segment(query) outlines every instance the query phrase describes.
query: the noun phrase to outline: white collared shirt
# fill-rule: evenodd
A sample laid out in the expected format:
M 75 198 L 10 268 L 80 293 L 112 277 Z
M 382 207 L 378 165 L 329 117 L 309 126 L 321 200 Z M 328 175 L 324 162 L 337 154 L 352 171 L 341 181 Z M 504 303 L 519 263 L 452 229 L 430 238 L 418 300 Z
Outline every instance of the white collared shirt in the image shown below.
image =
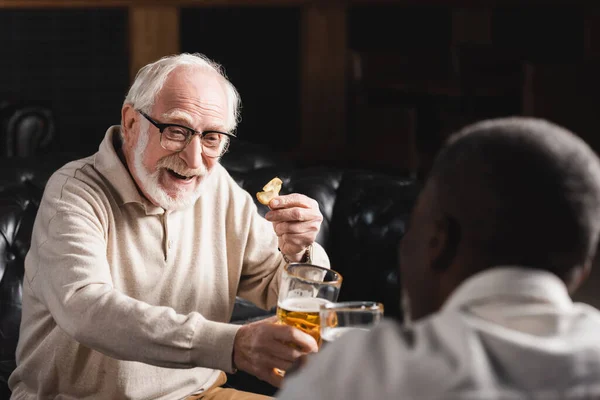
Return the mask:
M 600 399 L 600 312 L 587 304 L 573 304 L 563 282 L 551 273 L 527 268 L 499 267 L 478 274 L 465 281 L 451 296 L 439 312 L 405 329 L 393 321 L 385 321 L 369 332 L 350 332 L 311 358 L 301 371 L 287 378 L 276 398 L 284 400 L 307 399 L 315 400 L 390 399 L 482 399 Z

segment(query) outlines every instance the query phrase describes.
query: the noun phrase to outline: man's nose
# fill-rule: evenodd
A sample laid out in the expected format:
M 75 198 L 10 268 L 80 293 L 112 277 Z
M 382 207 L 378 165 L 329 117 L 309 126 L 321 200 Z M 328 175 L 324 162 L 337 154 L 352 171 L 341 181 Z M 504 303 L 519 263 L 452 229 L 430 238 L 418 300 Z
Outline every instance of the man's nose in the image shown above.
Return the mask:
M 202 154 L 202 143 L 200 135 L 194 135 L 189 143 L 184 150 L 179 153 L 179 157 L 182 158 L 190 169 L 196 169 L 202 167 L 203 163 Z

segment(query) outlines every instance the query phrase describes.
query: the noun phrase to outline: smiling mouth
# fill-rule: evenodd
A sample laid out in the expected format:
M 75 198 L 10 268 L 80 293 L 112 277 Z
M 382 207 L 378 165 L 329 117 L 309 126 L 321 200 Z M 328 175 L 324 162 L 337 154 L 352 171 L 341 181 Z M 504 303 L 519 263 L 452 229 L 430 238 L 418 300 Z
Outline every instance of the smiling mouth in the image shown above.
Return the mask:
M 188 176 L 181 175 L 170 169 L 167 169 L 167 170 L 169 174 L 177 179 L 181 180 L 188 181 L 196 177 L 194 176 L 196 175 Z

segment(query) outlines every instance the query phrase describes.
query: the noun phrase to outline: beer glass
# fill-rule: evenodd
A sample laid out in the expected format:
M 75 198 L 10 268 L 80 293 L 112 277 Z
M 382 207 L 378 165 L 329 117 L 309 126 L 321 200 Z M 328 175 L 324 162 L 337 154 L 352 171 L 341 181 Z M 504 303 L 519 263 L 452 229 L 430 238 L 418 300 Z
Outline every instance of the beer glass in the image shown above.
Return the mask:
M 303 263 L 293 263 L 285 266 L 282 276 L 278 300 L 277 315 L 279 323 L 286 324 L 298 328 L 314 337 L 318 344 L 320 344 L 320 326 L 319 313 L 321 305 L 335 302 L 338 297 L 342 281 L 341 275 L 335 271 L 315 265 Z
M 323 345 L 334 341 L 341 336 L 346 333 L 353 330 L 360 330 L 367 331 L 380 321 L 383 317 L 384 313 L 384 309 L 383 304 L 370 301 L 348 301 L 350 302 L 330 303 L 321 305 L 320 312 L 321 336 Z

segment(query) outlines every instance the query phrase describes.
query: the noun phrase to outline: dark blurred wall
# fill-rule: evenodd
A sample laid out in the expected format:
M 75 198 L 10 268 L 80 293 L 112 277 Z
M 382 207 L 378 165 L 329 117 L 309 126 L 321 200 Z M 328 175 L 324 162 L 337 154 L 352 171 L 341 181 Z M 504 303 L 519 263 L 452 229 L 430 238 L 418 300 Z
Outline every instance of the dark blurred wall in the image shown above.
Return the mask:
M 533 115 L 547 118 L 573 129 L 600 151 L 600 142 L 596 134 L 597 114 L 591 110 L 598 102 L 593 46 L 598 46 L 598 36 L 591 10 L 580 6 L 527 6 L 524 0 L 521 6 L 488 8 L 483 7 L 463 8 L 436 6 L 364 6 L 351 8 L 349 15 L 349 46 L 355 59 L 354 68 L 351 73 L 350 114 L 349 135 L 362 147 L 364 142 L 358 138 L 368 133 L 376 145 L 371 151 L 380 153 L 364 163 L 384 167 L 412 167 L 397 161 L 399 153 L 403 159 L 417 158 L 420 170 L 426 170 L 444 139 L 458 128 L 479 119 L 512 115 Z M 405 150 L 413 142 L 415 149 Z M 381 148 L 381 141 L 389 146 Z
M 0 9 L 0 100 L 21 100 L 50 107 L 56 116 L 58 132 L 55 147 L 62 151 L 86 154 L 95 152 L 108 125 L 120 123 L 120 109 L 128 84 L 127 9 L 47 10 L 14 10 Z
M 348 143 L 347 148 L 331 153 L 332 160 L 338 157 L 348 163 L 392 171 L 426 167 L 446 136 L 460 126 L 481 118 L 514 114 L 536 115 L 551 119 L 575 130 L 599 150 L 600 138 L 596 133 L 598 93 L 596 60 L 600 54 L 600 40 L 598 12 L 579 6 L 553 6 L 461 9 L 446 7 L 363 5 L 349 8 L 347 16 L 348 44 L 347 132 L 342 132 Z M 49 106 L 56 114 L 59 150 L 86 154 L 95 151 L 108 125 L 119 123 L 121 105 L 129 84 L 128 12 L 127 8 L 13 10 L 0 8 L 0 99 L 20 99 Z M 190 7 L 180 9 L 180 47 L 182 51 L 203 53 L 223 64 L 229 77 L 241 94 L 243 108 L 238 133 L 242 139 L 270 145 L 282 151 L 293 151 L 301 141 L 300 116 L 301 10 L 293 7 L 241 7 L 197 8 Z
M 299 143 L 299 91 L 300 87 L 299 72 L 299 25 L 300 11 L 296 8 L 253 8 L 182 8 L 181 13 L 181 50 L 185 52 L 199 52 L 207 55 L 224 66 L 228 77 L 239 91 L 242 101 L 242 121 L 239 125 L 237 133 L 241 139 L 267 144 L 277 149 L 284 150 L 292 148 Z

